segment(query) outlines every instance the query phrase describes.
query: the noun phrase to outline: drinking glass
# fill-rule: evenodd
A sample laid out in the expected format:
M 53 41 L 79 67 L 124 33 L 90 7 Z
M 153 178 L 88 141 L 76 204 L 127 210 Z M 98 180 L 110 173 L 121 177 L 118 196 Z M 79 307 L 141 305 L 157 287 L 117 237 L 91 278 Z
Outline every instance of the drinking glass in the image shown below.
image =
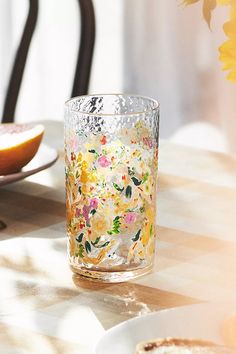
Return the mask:
M 121 282 L 145 274 L 152 268 L 154 260 L 156 231 L 156 199 L 159 121 L 159 105 L 155 100 L 135 95 L 115 94 L 80 96 L 67 101 L 65 105 L 65 162 L 66 192 L 67 228 L 69 263 L 73 272 L 91 279 L 108 282 Z

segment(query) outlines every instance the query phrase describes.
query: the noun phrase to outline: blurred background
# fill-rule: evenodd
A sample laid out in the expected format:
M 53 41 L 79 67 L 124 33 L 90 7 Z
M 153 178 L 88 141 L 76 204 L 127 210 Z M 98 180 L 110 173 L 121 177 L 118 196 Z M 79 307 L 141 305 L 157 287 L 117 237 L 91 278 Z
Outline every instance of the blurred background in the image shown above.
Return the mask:
M 175 142 L 218 151 L 235 153 L 236 149 L 236 85 L 226 80 L 226 73 L 221 71 L 221 65 L 218 60 L 218 46 L 226 40 L 222 27 L 228 15 L 226 6 L 214 10 L 211 32 L 202 17 L 201 3 L 186 7 L 182 7 L 179 0 L 94 0 L 96 23 L 96 37 L 90 84 L 89 93 L 123 92 L 147 95 L 157 99 L 161 105 L 161 138 L 169 139 Z M 40 0 L 38 21 L 31 45 L 16 111 L 16 122 L 24 122 L 38 120 L 63 120 L 63 103 L 70 97 L 79 42 L 79 9 L 75 0 Z M 16 49 L 20 39 L 28 9 L 28 0 L 0 0 L 0 107 L 2 111 L 8 81 Z

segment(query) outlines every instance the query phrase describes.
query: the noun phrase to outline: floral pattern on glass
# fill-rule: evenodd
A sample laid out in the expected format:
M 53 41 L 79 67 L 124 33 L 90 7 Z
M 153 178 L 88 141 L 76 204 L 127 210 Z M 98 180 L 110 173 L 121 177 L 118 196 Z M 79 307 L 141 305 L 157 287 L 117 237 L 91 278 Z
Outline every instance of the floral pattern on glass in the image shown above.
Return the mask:
M 125 263 L 134 265 L 143 262 L 149 262 L 153 255 L 155 247 L 155 212 L 156 192 L 157 144 L 152 137 L 150 131 L 145 126 L 143 121 L 138 121 L 132 129 L 123 128 L 116 137 L 100 134 L 89 136 L 79 142 L 80 137 L 73 134 L 67 139 L 66 152 L 66 192 L 67 214 L 67 230 L 69 238 L 69 256 L 86 266 L 119 266 Z

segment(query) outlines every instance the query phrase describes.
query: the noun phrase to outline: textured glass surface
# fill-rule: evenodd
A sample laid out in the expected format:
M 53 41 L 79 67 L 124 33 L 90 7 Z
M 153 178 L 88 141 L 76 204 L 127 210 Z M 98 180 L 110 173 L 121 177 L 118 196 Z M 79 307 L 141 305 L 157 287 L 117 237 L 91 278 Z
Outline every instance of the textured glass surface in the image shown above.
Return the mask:
M 67 225 L 69 260 L 73 271 L 86 276 L 107 281 L 121 281 L 144 273 L 152 267 L 155 247 L 155 236 L 156 190 L 158 146 L 158 124 L 159 108 L 156 101 L 138 96 L 118 95 L 82 96 L 71 100 L 66 103 L 65 116 L 65 147 L 66 181 Z

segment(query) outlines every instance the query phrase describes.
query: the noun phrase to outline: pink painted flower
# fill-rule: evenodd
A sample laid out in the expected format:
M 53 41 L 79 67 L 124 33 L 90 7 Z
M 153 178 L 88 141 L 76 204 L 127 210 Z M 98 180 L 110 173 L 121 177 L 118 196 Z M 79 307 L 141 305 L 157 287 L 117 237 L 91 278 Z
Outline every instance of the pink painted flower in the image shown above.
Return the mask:
M 88 221 L 89 223 L 89 218 L 90 206 L 84 205 L 83 208 L 83 215 L 87 223 Z
M 99 166 L 100 165 L 102 167 L 108 167 L 111 163 L 109 159 L 104 155 L 102 156 L 98 159 Z
M 76 217 L 80 217 L 81 215 L 81 209 L 77 208 L 76 209 L 76 214 L 75 212 Z
M 130 224 L 134 222 L 135 222 L 136 218 L 136 214 L 131 212 L 130 212 L 128 213 L 127 213 L 124 219 L 126 223 L 126 224 Z
M 151 137 L 144 137 L 143 139 L 143 143 L 149 147 L 150 148 L 154 147 L 153 146 L 153 143 Z
M 94 209 L 96 209 L 98 205 L 98 199 L 96 198 L 92 198 L 90 201 L 90 207 Z
M 77 150 L 79 145 L 78 142 L 78 138 L 75 136 L 73 136 L 69 141 L 69 147 L 72 148 L 70 149 L 75 151 Z

